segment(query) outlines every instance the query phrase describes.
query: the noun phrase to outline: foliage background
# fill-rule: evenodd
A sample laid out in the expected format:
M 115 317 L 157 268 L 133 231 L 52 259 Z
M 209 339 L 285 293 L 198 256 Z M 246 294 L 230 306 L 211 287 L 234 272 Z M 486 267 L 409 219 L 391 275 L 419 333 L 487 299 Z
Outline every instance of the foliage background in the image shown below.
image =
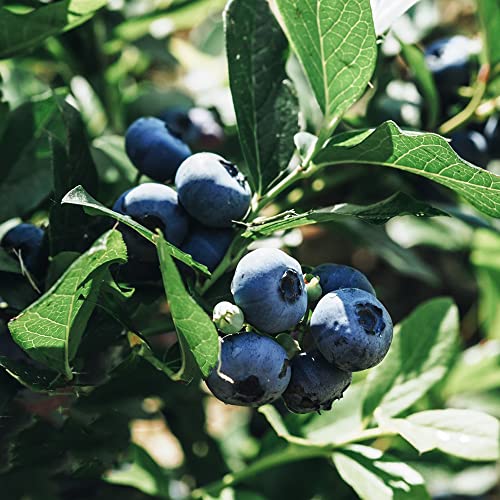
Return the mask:
M 120 498 L 186 498 L 193 492 L 207 498 L 333 498 L 421 498 L 462 495 L 495 497 L 497 443 L 500 408 L 500 240 L 497 221 L 431 180 L 395 170 L 345 164 L 340 141 L 331 154 L 344 164 L 321 170 L 285 189 L 264 214 L 270 216 L 293 208 L 296 213 L 347 203 L 307 219 L 321 222 L 275 233 L 282 222 L 248 228 L 271 244 L 284 246 L 306 266 L 330 261 L 354 265 L 366 273 L 401 330 L 385 363 L 368 375 L 362 373 L 330 414 L 306 416 L 288 415 L 279 404 L 259 411 L 224 406 L 209 395 L 189 366 L 180 367 L 171 317 L 160 284 L 144 283 L 133 292 L 109 279 L 109 267 L 127 258 L 117 231 L 109 231 L 97 245 L 103 254 L 84 253 L 113 224 L 108 217 L 92 217 L 80 208 L 59 204 L 65 195 L 78 184 L 106 207 L 135 182 L 136 172 L 123 152 L 123 131 L 138 116 L 159 114 L 172 105 L 211 108 L 226 131 L 226 140 L 220 152 L 241 165 L 283 163 L 293 152 L 293 136 L 300 128 L 294 114 L 300 104 L 302 129 L 314 134 L 322 126 L 322 111 L 332 118 L 339 103 L 324 96 L 315 101 L 322 75 L 308 74 L 311 87 L 294 56 L 284 64 L 289 44 L 268 12 L 234 1 L 228 15 L 238 29 L 228 28 L 228 58 L 249 57 L 227 70 L 222 15 L 225 2 L 217 0 L 122 0 L 4 1 L 0 1 L 0 173 L 0 235 L 21 219 L 49 225 L 51 264 L 43 289 L 49 289 L 65 271 L 89 280 L 87 288 L 71 290 L 67 277 L 47 301 L 38 302 L 9 330 L 6 322 L 40 296 L 14 260 L 0 252 L 0 365 L 0 484 L 8 499 Z M 419 1 L 381 43 L 371 91 L 343 116 L 342 131 L 376 126 L 390 118 L 406 129 L 438 131 L 465 108 L 477 91 L 476 72 L 450 117 L 443 114 L 416 47 L 444 34 L 460 32 L 485 41 L 490 63 L 500 61 L 495 35 L 500 25 L 498 1 Z M 62 329 L 54 344 L 30 350 L 29 315 L 43 315 L 51 299 L 73 292 L 76 306 L 70 342 Z M 293 81 L 277 86 L 256 74 L 253 87 L 258 95 L 272 96 L 269 116 L 246 126 L 258 132 L 258 147 L 245 141 L 243 118 L 253 115 L 247 99 L 249 70 L 272 65 L 271 73 Z M 498 110 L 498 68 L 492 63 L 490 80 L 469 120 L 479 124 Z M 460 193 L 478 208 L 498 200 L 468 186 Z M 169 247 L 160 240 L 159 248 L 169 275 L 165 288 L 175 286 Z M 275 176 L 265 170 L 251 182 L 263 194 Z M 224 278 L 205 298 L 207 310 L 225 291 Z M 366 88 L 346 83 L 352 97 L 340 103 L 354 104 Z M 300 28 L 288 34 L 300 59 Z M 241 25 L 253 36 L 252 52 L 238 30 Z M 399 193 L 386 211 L 377 203 Z M 263 51 L 273 28 L 273 50 Z M 69 201 L 93 203 L 82 193 Z M 196 378 L 187 386 L 170 378 Z M 197 362 L 215 353 L 194 352 Z M 491 161 L 489 171 L 498 171 L 498 161 Z M 186 336 L 194 350 L 198 339 Z M 382 14 L 374 20 L 384 30 Z M 282 133 L 275 142 L 272 130 Z M 288 2 L 276 1 L 274 10 Z M 307 155 L 307 134 L 302 145 Z

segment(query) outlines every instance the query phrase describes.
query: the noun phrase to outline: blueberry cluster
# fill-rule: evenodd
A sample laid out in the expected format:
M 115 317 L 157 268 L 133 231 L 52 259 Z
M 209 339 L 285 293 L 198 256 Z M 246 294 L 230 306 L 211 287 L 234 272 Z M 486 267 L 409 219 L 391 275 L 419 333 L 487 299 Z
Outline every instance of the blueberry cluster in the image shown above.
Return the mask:
M 332 403 L 341 397 L 351 382 L 352 372 L 368 369 L 380 363 L 387 353 L 392 340 L 393 328 L 391 317 L 383 305 L 376 297 L 374 288 L 361 272 L 348 266 L 333 264 L 320 265 L 304 276 L 300 263 L 279 249 L 261 248 L 251 252 L 241 259 L 236 268 L 230 289 L 235 303 L 223 302 L 215 306 L 213 319 L 220 331 L 229 335 L 222 338 L 220 362 L 207 379 L 207 385 L 214 395 L 225 403 L 247 406 L 258 406 L 277 400 L 281 395 L 288 409 L 299 414 L 331 409 Z M 300 344 L 313 346 L 303 351 L 297 345 L 293 356 L 271 336 L 286 332 L 302 337 Z M 248 327 L 242 331 L 245 321 Z
M 198 138 L 206 138 L 217 133 L 198 117 L 199 112 L 191 116 L 175 109 L 164 117 L 166 121 L 152 117 L 138 119 L 128 129 L 125 139 L 125 148 L 130 159 L 140 173 L 148 176 L 155 181 L 141 184 L 123 193 L 116 201 L 113 207 L 115 211 L 129 216 L 151 230 L 159 228 L 169 242 L 177 246 L 213 271 L 221 261 L 233 238 L 232 222 L 244 217 L 249 207 L 251 196 L 250 188 L 245 178 L 234 164 L 211 152 L 193 153 L 184 140 L 194 141 Z M 138 263 L 158 269 L 155 249 L 132 230 L 121 228 L 129 253 L 129 261 L 136 267 Z M 174 181 L 175 189 L 165 184 Z
M 475 60 L 476 42 L 462 35 L 456 35 L 451 37 L 438 39 L 427 46 L 425 53 L 426 64 L 433 76 L 440 99 L 443 116 L 456 114 L 459 95 L 459 87 L 470 85 L 473 79 L 473 74 L 477 69 L 477 64 Z M 463 128 L 450 134 L 450 144 L 460 157 L 485 169 L 490 160 L 500 158 L 500 126 L 498 116 L 493 115 L 480 122 L 470 122 Z

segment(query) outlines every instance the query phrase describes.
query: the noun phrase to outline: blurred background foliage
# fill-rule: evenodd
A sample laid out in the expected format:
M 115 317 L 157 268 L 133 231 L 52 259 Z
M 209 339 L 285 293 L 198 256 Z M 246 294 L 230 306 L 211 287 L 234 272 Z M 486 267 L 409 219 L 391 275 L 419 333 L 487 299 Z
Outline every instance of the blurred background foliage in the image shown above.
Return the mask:
M 144 115 L 160 116 L 171 107 L 209 109 L 225 133 L 216 150 L 237 163 L 242 163 L 227 73 L 222 16 L 225 0 L 65 0 L 54 2 L 0 0 L 0 152 L 1 234 L 20 218 L 42 224 L 48 220 L 53 190 L 47 130 L 64 141 L 60 114 L 45 101 L 54 92 L 69 92 L 71 103 L 80 111 L 99 179 L 94 195 L 108 206 L 135 181 L 136 172 L 124 154 L 123 133 L 133 120 Z M 4 372 L 0 372 L 0 488 L 4 499 L 100 499 L 187 498 L 194 488 L 220 479 L 226 472 L 243 470 L 253 460 L 286 446 L 270 429 L 263 415 L 253 410 L 223 406 L 196 383 L 187 386 L 174 383 L 118 341 L 123 327 L 98 307 L 89 324 L 93 340 L 82 343 L 81 396 L 64 392 L 48 395 L 36 392 L 38 382 L 25 375 L 21 385 Z M 500 224 L 457 202 L 452 192 L 421 178 L 388 170 L 374 177 L 372 169 L 346 167 L 322 171 L 314 178 L 289 190 L 268 211 L 269 215 L 293 207 L 296 211 L 344 202 L 369 205 L 400 190 L 453 213 L 454 217 L 397 217 L 381 228 L 349 217 L 272 237 L 267 243 L 286 247 L 303 263 L 311 266 L 324 262 L 346 263 L 362 270 L 375 285 L 379 296 L 398 323 L 425 300 L 443 295 L 452 297 L 460 309 L 460 344 L 448 376 L 413 406 L 418 410 L 449 407 L 481 410 L 500 418 Z M 383 39 L 372 89 L 350 112 L 342 127 L 370 127 L 391 118 L 403 127 L 439 131 L 466 106 L 474 92 L 481 61 L 481 25 L 476 2 L 469 0 L 420 0 Z M 492 463 L 472 463 L 434 451 L 421 456 L 400 438 L 381 438 L 376 445 L 416 468 L 425 477 L 430 494 L 436 498 L 498 498 L 497 471 Z M 237 490 L 226 489 L 221 498 L 351 499 L 356 495 L 329 463 L 316 459 L 279 465 L 241 483 Z M 418 50 L 441 36 L 463 33 L 478 43 L 477 59 L 469 85 L 464 85 L 452 105 L 443 107 Z M 160 353 L 173 343 L 171 319 L 153 287 L 145 286 L 135 300 L 134 319 Z M 287 416 L 288 425 L 303 433 L 334 432 L 354 409 L 360 393 L 356 383 L 329 415 Z M 0 297 L 8 297 L 9 311 L 0 304 L 0 318 L 7 319 L 33 301 L 37 294 L 0 254 Z M 305 128 L 313 133 L 319 125 L 319 111 L 298 62 L 291 57 L 287 69 L 299 92 Z M 458 126 L 482 129 L 500 110 L 500 76 L 491 80 L 476 111 Z M 2 355 L 24 362 L 23 354 L 9 338 L 5 320 L 0 320 Z M 38 33 L 27 36 L 8 15 L 12 13 L 31 17 Z M 86 221 L 84 241 L 92 242 L 102 229 L 102 221 Z M 500 161 L 493 157 L 486 168 L 500 173 Z

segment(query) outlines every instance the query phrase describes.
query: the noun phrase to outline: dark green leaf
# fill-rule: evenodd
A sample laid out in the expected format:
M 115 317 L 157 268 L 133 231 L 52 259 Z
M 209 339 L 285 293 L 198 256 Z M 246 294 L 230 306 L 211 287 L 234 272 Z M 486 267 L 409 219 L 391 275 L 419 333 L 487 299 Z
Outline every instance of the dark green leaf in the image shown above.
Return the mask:
M 497 419 L 489 415 L 475 411 L 467 410 L 447 409 L 425 411 L 413 414 L 405 419 L 394 419 L 382 417 L 379 420 L 381 427 L 389 431 L 398 433 L 421 453 L 427 452 L 436 449 L 448 454 L 472 461 L 493 461 L 499 458 L 499 423 Z
M 217 331 L 211 319 L 187 291 L 177 268 L 172 258 L 168 247 L 163 237 L 158 237 L 157 245 L 164 285 L 183 356 L 183 367 L 177 377 L 180 379 L 191 378 L 189 367 L 189 355 L 193 357 L 201 372 L 204 377 L 208 376 L 217 363 L 219 351 L 219 340 Z
M 403 193 L 399 192 L 386 199 L 371 205 L 363 206 L 351 204 L 340 204 L 299 214 L 288 212 L 254 224 L 250 225 L 243 236 L 250 237 L 254 234 L 269 235 L 276 231 L 285 230 L 306 225 L 328 222 L 336 219 L 340 216 L 353 216 L 373 224 L 384 224 L 393 217 L 404 215 L 413 215 L 421 217 L 432 217 L 446 214 L 440 210 L 417 200 Z
M 126 248 L 120 233 L 116 231 L 109 231 L 99 238 L 90 249 L 73 263 L 53 286 L 41 297 L 10 322 L 9 326 L 13 339 L 34 359 L 63 374 L 69 379 L 73 377 L 70 363 L 75 355 L 87 322 L 95 306 L 104 273 L 111 264 L 126 262 Z
M 227 6 L 225 14 L 226 48 L 228 60 L 231 91 L 237 118 L 240 141 L 246 164 L 246 173 L 254 191 L 261 195 L 287 166 L 294 152 L 293 137 L 298 131 L 298 101 L 291 83 L 287 79 L 285 68 L 288 49 L 288 43 L 270 9 L 267 0 L 232 0 Z
M 363 409 L 363 415 L 369 418 L 377 408 L 385 415 L 392 416 L 399 414 L 421 398 L 433 385 L 442 380 L 448 371 L 457 351 L 459 322 L 458 311 L 450 298 L 438 298 L 421 305 L 407 318 L 397 326 L 391 347 L 383 362 L 371 371 L 366 382 Z
M 500 45 L 498 42 L 498 36 L 500 29 L 500 0 L 478 0 L 477 5 L 480 19 L 483 27 L 482 34 L 488 63 L 492 66 L 495 74 L 500 73 Z
M 11 376 L 24 386 L 35 392 L 47 392 L 55 390 L 62 381 L 60 375 L 53 371 L 38 368 L 21 361 L 16 361 L 4 356 L 0 356 L 0 366 L 4 368 Z
M 78 26 L 92 17 L 96 11 L 106 4 L 106 0 L 63 0 L 40 6 L 23 14 L 13 12 L 0 6 L 0 59 L 11 57 L 36 46 L 48 37 Z
M 62 140 L 56 136 L 51 136 L 51 146 L 54 183 L 54 204 L 51 208 L 49 230 L 50 237 L 51 255 L 55 255 L 64 251 L 83 251 L 89 243 L 85 240 L 86 228 L 89 224 L 89 218 L 79 208 L 61 205 L 61 201 L 66 193 L 76 185 L 82 185 L 88 192 L 93 193 L 97 188 L 97 172 L 90 153 L 84 126 L 78 111 L 66 102 L 59 100 L 58 105 L 58 110 L 65 129 L 65 135 Z
M 18 260 L 9 254 L 2 248 L 0 248 L 0 272 L 5 272 L 12 273 L 21 274 L 21 268 Z
M 338 142 L 335 138 L 314 158 L 314 162 L 320 167 L 339 164 L 358 164 L 382 166 L 394 168 L 419 175 L 450 188 L 463 197 L 481 211 L 494 217 L 500 217 L 500 176 L 474 166 L 459 157 L 453 150 L 445 139 L 435 134 L 403 131 L 393 122 L 386 122 L 374 130 L 364 131 L 357 135 Z
M 2 153 L 0 160 L 0 198 L 2 202 L 0 206 L 0 222 L 27 214 L 48 197 L 53 188 L 48 131 L 62 138 L 64 127 L 60 119 L 56 100 L 58 96 L 53 96 L 36 99 L 17 108 L 9 114 L 5 130 L 0 142 L 0 149 Z
M 406 464 L 385 456 L 381 450 L 359 445 L 354 445 L 333 454 L 333 462 L 342 478 L 354 489 L 361 499 L 366 500 L 391 500 L 395 499 L 400 500 L 424 500 L 430 498 L 425 488 L 424 480 L 418 472 Z
M 434 79 L 425 61 L 423 52 L 417 46 L 401 43 L 403 56 L 409 66 L 419 89 L 422 94 L 425 107 L 427 111 L 427 116 L 426 125 L 428 129 L 434 129 L 439 118 L 440 108 L 440 101 Z
M 363 94 L 374 70 L 377 52 L 376 39 L 369 0 L 276 0 L 277 5 L 287 36 L 307 75 L 319 104 L 326 118 L 326 128 L 333 117 L 339 117 Z
M 104 206 L 87 193 L 82 186 L 77 186 L 65 195 L 61 203 L 66 204 L 81 205 L 89 215 L 101 215 L 111 217 L 120 222 L 130 227 L 136 231 L 143 237 L 155 244 L 154 233 L 132 219 L 131 217 L 120 214 Z M 165 241 L 165 244 L 172 256 L 189 266 L 200 271 L 210 277 L 210 273 L 205 266 L 193 260 L 191 256 L 183 252 L 176 247 Z

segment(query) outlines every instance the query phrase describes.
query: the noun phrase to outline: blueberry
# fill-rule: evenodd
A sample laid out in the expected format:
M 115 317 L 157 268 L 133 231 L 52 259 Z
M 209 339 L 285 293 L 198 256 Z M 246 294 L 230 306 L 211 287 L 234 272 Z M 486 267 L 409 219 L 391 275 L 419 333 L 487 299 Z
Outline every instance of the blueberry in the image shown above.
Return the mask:
M 261 248 L 251 252 L 241 259 L 236 268 L 231 287 L 235 303 L 242 309 L 248 322 L 260 330 L 269 333 L 277 333 L 293 328 L 302 318 L 306 312 L 308 300 L 300 264 L 281 250 L 272 248 Z
M 452 134 L 450 145 L 460 157 L 471 163 L 479 166 L 485 168 L 489 162 L 488 143 L 485 137 L 480 132 L 473 130 L 462 130 Z
M 358 288 L 367 291 L 375 296 L 376 292 L 366 276 L 358 270 L 346 265 L 335 264 L 331 263 L 326 263 L 318 266 L 312 271 L 312 274 L 320 278 L 320 284 L 323 295 L 336 290 L 344 288 Z
M 48 254 L 44 231 L 40 228 L 32 224 L 26 223 L 21 223 L 9 230 L 2 239 L 1 246 L 9 252 L 16 258 L 21 258 L 24 265 L 29 272 L 33 274 L 38 275 L 46 269 Z
M 171 132 L 192 147 L 199 150 L 215 150 L 221 147 L 224 141 L 224 132 L 222 128 L 216 120 L 211 112 L 203 108 L 194 107 L 190 109 L 175 107 L 167 110 L 161 117 L 165 122 Z
M 178 168 L 183 161 L 191 155 L 189 147 L 180 139 L 171 133 L 163 121 L 157 118 L 148 117 L 138 119 L 128 128 L 125 139 L 125 146 L 127 154 L 132 162 L 139 171 L 156 181 L 163 182 L 174 178 Z
M 355 288 L 348 288 L 329 293 L 320 300 L 312 314 L 310 324 L 312 337 L 318 349 L 327 361 L 345 371 L 358 371 L 368 369 L 380 363 L 388 351 L 392 340 L 393 329 L 392 320 L 384 306 L 371 293 Z
M 225 337 L 221 342 L 220 365 L 212 371 L 206 381 L 208 387 L 215 396 L 225 403 L 242 406 L 259 406 L 276 400 L 283 394 L 290 380 L 291 373 L 289 360 L 285 351 L 278 343 L 267 337 L 259 335 L 253 332 L 247 332 Z
M 250 204 L 251 192 L 247 182 L 236 166 L 218 155 L 211 153 L 197 153 L 185 160 L 180 167 L 175 178 L 175 183 L 178 190 L 180 202 L 191 216 L 203 224 L 210 227 L 230 227 L 233 220 L 240 220 L 246 213 Z
M 205 265 L 212 273 L 221 261 L 229 247 L 233 238 L 233 231 L 229 229 L 209 228 L 196 223 L 190 230 L 187 237 L 181 247 L 183 251 L 191 255 L 197 261 Z
M 442 96 L 448 97 L 456 93 L 456 89 L 461 86 L 469 84 L 471 67 L 470 60 L 471 44 L 471 40 L 463 36 L 454 36 L 449 38 L 438 39 L 428 46 L 425 52 L 425 60 L 428 67 L 434 77 L 438 90 Z
M 284 402 L 289 410 L 295 413 L 307 413 L 331 409 L 333 401 L 340 399 L 352 380 L 352 374 L 339 369 L 327 362 L 317 350 L 310 352 L 302 353 L 294 357 L 291 362 L 291 380 L 283 395 Z
M 152 230 L 160 228 L 167 240 L 174 245 L 180 246 L 187 234 L 189 217 L 178 203 L 177 194 L 173 189 L 162 184 L 152 183 L 144 183 L 123 193 L 114 204 L 113 210 L 129 216 L 144 226 Z M 124 227 L 121 230 L 128 248 L 130 258 L 146 262 L 156 262 L 156 250 L 149 242 L 130 228 Z

